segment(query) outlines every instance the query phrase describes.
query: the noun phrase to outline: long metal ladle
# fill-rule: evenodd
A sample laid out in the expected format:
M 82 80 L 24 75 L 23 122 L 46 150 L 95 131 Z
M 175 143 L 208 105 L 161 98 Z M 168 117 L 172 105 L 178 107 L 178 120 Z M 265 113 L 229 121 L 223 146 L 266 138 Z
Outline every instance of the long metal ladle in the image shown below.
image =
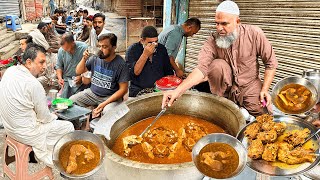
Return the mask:
M 155 118 L 149 125 L 140 135 L 141 138 L 150 128 L 166 111 L 166 107 L 164 107 Z

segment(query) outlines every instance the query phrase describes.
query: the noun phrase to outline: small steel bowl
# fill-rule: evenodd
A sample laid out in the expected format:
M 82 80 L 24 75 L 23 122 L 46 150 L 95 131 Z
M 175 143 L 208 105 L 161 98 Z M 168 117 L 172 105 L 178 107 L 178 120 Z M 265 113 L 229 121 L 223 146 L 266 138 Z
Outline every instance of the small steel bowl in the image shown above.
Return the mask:
M 214 133 L 203 137 L 196 143 L 192 150 L 192 158 L 195 165 L 200 172 L 205 176 L 207 176 L 199 170 L 197 163 L 197 158 L 202 148 L 204 147 L 208 144 L 218 142 L 227 144 L 234 148 L 237 152 L 239 156 L 239 164 L 237 169 L 231 174 L 229 178 L 236 176 L 241 173 L 244 169 L 246 165 L 247 159 L 247 153 L 246 149 L 242 143 L 234 137 L 230 135 L 223 133 Z M 215 177 L 210 177 L 213 178 Z
M 307 112 L 311 110 L 316 104 L 318 100 L 318 93 L 316 88 L 311 82 L 304 78 L 298 77 L 289 77 L 283 79 L 277 83 L 276 84 L 273 89 L 271 94 L 273 105 L 274 103 L 275 107 L 284 113 L 292 115 L 302 115 Z M 291 84 L 298 84 L 304 86 L 308 89 L 309 89 L 312 95 L 311 96 L 311 102 L 307 108 L 305 110 L 297 112 L 292 112 L 285 110 L 279 106 L 279 105 L 276 100 L 278 95 L 284 86 L 288 85 Z
M 100 169 L 103 164 L 103 162 L 105 155 L 105 150 L 103 141 L 96 135 L 89 132 L 79 130 L 77 131 L 71 132 L 63 136 L 58 140 L 53 149 L 53 162 L 56 168 L 66 177 L 72 179 L 79 179 L 86 178 L 94 174 Z M 59 157 L 60 151 L 64 145 L 77 140 L 82 140 L 89 141 L 93 143 L 99 148 L 100 152 L 100 161 L 98 165 L 91 171 L 84 174 L 78 175 L 70 174 L 66 173 L 59 160 Z

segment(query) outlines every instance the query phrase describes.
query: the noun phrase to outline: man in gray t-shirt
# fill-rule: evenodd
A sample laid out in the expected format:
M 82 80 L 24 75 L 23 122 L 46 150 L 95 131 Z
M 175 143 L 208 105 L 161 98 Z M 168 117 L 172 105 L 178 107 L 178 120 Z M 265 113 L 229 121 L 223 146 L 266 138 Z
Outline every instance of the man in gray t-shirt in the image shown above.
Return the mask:
M 158 38 L 158 42 L 166 47 L 168 55 L 169 55 L 170 59 L 170 63 L 175 72 L 176 75 L 181 78 L 183 76 L 184 72 L 176 65 L 175 60 L 179 51 L 179 48 L 181 44 L 182 40 L 184 36 L 187 37 L 192 36 L 198 32 L 200 30 L 201 26 L 201 21 L 196 18 L 190 18 L 181 25 L 172 25 L 166 28 L 159 34 Z
M 94 55 L 89 58 L 89 54 L 86 50 L 82 59 L 76 68 L 76 73 L 79 75 L 84 73 L 87 71 L 91 71 L 91 87 L 69 98 L 77 104 L 81 106 L 98 106 L 93 111 L 93 117 L 98 116 L 103 110 L 103 113 L 113 108 L 123 101 L 123 96 L 128 92 L 129 71 L 127 66 L 123 58 L 115 53 L 117 38 L 114 34 L 110 33 L 99 36 L 98 42 L 100 49 L 98 56 Z

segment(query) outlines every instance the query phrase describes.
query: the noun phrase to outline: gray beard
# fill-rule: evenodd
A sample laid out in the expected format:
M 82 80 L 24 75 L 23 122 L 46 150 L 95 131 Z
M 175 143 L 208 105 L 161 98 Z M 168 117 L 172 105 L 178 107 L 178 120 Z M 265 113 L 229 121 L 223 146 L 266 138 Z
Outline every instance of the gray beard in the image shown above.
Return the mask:
M 225 36 L 219 36 L 217 33 L 216 37 L 215 42 L 216 40 L 216 45 L 220 48 L 226 49 L 229 48 L 238 37 L 238 34 L 236 30 L 231 33 L 231 34 L 224 37 Z

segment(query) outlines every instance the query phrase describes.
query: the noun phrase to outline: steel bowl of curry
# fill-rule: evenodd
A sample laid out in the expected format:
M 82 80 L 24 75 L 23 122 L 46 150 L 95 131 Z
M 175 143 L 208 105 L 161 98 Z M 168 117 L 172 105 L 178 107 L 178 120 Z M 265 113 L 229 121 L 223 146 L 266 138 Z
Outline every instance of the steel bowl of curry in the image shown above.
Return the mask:
M 241 142 L 234 137 L 230 135 L 222 133 L 216 133 L 205 136 L 198 141 L 193 148 L 192 153 L 193 162 L 194 162 L 198 170 L 204 175 L 211 178 L 218 179 L 225 179 L 230 178 L 236 176 L 243 171 L 246 165 L 247 156 L 247 152 L 245 148 Z
M 54 147 L 53 154 L 53 162 L 55 166 L 62 174 L 68 178 L 85 178 L 90 176 L 97 172 L 100 168 L 102 166 L 105 155 L 105 151 L 103 142 L 98 136 L 88 132 L 84 131 L 75 131 L 65 135 L 58 140 Z
M 277 109 L 287 114 L 296 115 L 303 114 L 311 110 L 318 101 L 318 94 L 317 90 L 313 84 L 305 78 L 297 77 L 289 77 L 284 79 L 283 79 L 277 83 L 274 87 L 272 91 L 272 100 Z

